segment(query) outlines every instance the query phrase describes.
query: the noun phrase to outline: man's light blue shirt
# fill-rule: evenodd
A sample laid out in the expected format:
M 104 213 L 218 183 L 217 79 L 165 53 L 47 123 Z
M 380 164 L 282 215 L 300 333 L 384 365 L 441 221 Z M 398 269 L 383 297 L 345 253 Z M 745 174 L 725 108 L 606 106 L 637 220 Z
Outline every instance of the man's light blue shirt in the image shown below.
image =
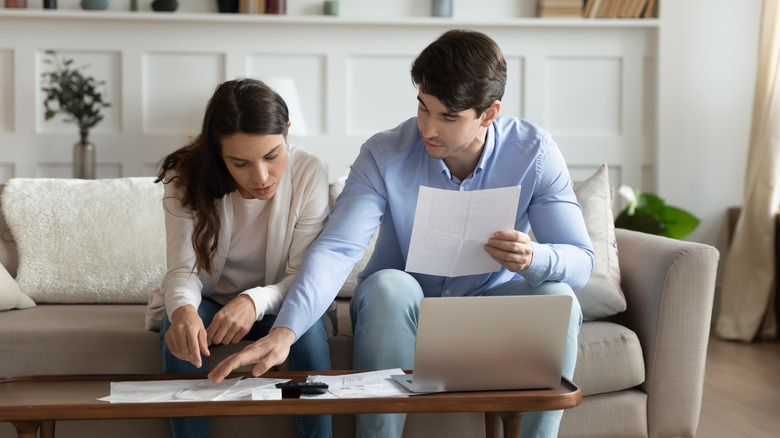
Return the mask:
M 333 300 L 355 264 L 362 256 L 377 226 L 381 224 L 373 255 L 358 280 L 382 269 L 405 269 L 420 186 L 452 190 L 477 190 L 521 185 L 521 192 L 514 230 L 526 233 L 533 227 L 533 258 L 529 267 L 517 274 L 502 267 L 500 271 L 478 275 L 447 277 L 410 273 L 420 284 L 426 297 L 480 295 L 489 289 L 521 276 L 534 286 L 546 281 L 563 281 L 576 290 L 588 281 L 593 265 L 593 249 L 563 156 L 549 133 L 522 119 L 500 116 L 489 126 L 482 155 L 473 173 L 462 181 L 453 176 L 442 160 L 430 157 L 427 153 L 415 117 L 407 120 L 394 129 L 380 132 L 366 141 L 352 166 L 344 188 L 336 202 L 327 225 L 306 254 L 274 325 L 292 329 L 298 339 L 323 314 Z

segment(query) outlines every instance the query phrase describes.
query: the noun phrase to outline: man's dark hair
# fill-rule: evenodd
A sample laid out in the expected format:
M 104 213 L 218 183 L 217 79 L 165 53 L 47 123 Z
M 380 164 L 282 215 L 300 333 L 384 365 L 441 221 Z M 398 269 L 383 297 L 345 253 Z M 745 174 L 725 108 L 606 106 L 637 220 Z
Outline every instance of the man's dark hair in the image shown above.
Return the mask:
M 473 108 L 479 116 L 496 100 L 502 100 L 506 82 L 506 61 L 497 43 L 485 34 L 473 30 L 448 30 L 422 51 L 412 64 L 411 74 L 414 84 L 418 86 L 420 91 L 435 97 L 450 111 L 457 112 Z

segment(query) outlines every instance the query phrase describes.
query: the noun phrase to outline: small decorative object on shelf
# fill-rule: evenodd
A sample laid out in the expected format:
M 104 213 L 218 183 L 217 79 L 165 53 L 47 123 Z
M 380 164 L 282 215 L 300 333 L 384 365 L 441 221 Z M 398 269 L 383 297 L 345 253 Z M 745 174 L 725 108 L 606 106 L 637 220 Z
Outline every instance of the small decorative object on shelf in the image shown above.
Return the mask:
M 59 113 L 65 116 L 64 121 L 76 124 L 79 130 L 80 141 L 74 145 L 74 152 L 73 169 L 75 178 L 90 179 L 95 179 L 95 146 L 89 140 L 89 130 L 103 119 L 101 109 L 110 107 L 110 103 L 104 102 L 102 93 L 98 91 L 98 86 L 104 85 L 106 81 L 98 81 L 90 76 L 86 76 L 82 73 L 83 67 L 72 67 L 73 60 L 65 57 L 59 58 L 54 50 L 49 50 L 45 53 L 54 59 L 43 59 L 44 63 L 55 66 L 53 70 L 42 73 L 43 82 L 42 89 L 45 95 L 44 103 L 46 120 L 53 118 Z
M 323 4 L 323 15 L 336 16 L 339 14 L 339 2 L 336 0 L 326 0 Z
M 130 0 L 130 8 L 129 6 L 130 11 L 138 11 L 139 9 L 138 0 Z
M 152 2 L 151 6 L 154 11 L 163 12 L 172 12 L 176 10 L 178 6 L 178 0 L 156 0 Z
M 239 0 L 217 0 L 218 10 L 221 13 L 239 13 Z
M 81 0 L 80 5 L 82 9 L 89 10 L 103 10 L 107 9 L 108 5 L 108 0 Z
M 281 15 L 286 14 L 286 0 L 266 0 L 265 14 L 277 14 Z
M 648 193 L 641 193 L 628 186 L 624 185 L 619 188 L 618 193 L 627 201 L 627 205 L 615 220 L 615 227 L 627 229 L 678 239 L 682 239 L 693 231 L 699 225 L 700 220 L 688 212 L 676 207 L 666 205 L 665 201 L 656 195 Z
M 44 0 L 43 3 L 43 8 L 46 9 L 57 9 L 57 1 L 55 0 Z
M 20 9 L 27 8 L 27 0 L 5 0 L 4 4 L 6 8 L 16 8 Z
M 453 12 L 453 5 L 452 0 L 431 0 L 431 12 L 432 16 L 439 17 L 451 17 Z

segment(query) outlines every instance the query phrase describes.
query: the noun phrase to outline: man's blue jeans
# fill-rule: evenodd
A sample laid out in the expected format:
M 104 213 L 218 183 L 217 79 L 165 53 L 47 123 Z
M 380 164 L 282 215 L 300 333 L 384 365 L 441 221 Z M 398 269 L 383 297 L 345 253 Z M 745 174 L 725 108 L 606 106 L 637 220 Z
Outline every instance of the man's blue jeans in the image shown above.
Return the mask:
M 288 359 L 289 369 L 299 371 L 313 371 L 330 370 L 330 363 L 328 342 L 323 320 L 319 319 L 306 333 L 292 345 Z M 332 437 L 331 416 L 326 415 L 316 416 L 293 416 L 297 438 L 328 438 Z M 198 418 L 174 418 L 167 420 L 171 438 L 207 438 L 209 434 L 209 419 L 205 417 Z M 162 371 L 166 373 L 197 372 L 207 372 L 205 365 L 199 368 L 189 362 L 178 359 L 169 350 L 164 337 L 171 324 L 166 313 L 161 322 L 160 333 L 162 360 Z M 243 340 L 256 340 L 267 335 L 275 320 L 276 315 L 267 315 L 260 321 L 256 322 Z M 210 300 L 203 299 L 198 311 L 205 327 L 209 326 L 213 318 L 222 306 Z M 263 436 L 262 431 L 258 431 L 258 436 Z
M 353 365 L 356 370 L 376 370 L 393 368 L 412 369 L 413 365 L 419 306 L 423 293 L 417 281 L 410 275 L 402 271 L 389 269 L 376 272 L 364 280 L 356 290 L 350 306 L 350 314 L 353 325 L 354 340 Z M 577 339 L 582 320 L 581 308 L 570 286 L 564 283 L 549 282 L 533 287 L 521 278 L 503 284 L 486 291 L 485 296 L 514 295 L 568 295 L 574 298 L 571 312 L 562 374 L 570 380 L 573 376 L 577 353 Z M 357 438 L 401 438 L 405 420 L 405 414 L 368 414 L 357 416 Z M 521 437 L 556 437 L 563 411 L 527 412 L 522 419 Z

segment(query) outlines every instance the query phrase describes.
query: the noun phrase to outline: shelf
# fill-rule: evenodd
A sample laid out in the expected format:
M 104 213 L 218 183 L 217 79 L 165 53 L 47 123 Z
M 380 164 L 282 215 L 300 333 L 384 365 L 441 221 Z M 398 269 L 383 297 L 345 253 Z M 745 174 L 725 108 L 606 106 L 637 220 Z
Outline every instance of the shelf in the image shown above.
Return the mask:
M 383 18 L 370 18 L 312 15 L 291 16 L 287 15 L 263 15 L 216 13 L 186 13 L 110 11 L 52 10 L 0 9 L 0 18 L 30 19 L 119 21 L 182 22 L 222 23 L 226 22 L 243 23 L 286 23 L 292 25 L 305 25 L 309 24 L 343 26 L 434 26 L 455 27 L 474 26 L 497 27 L 517 27 L 616 28 L 654 28 L 659 26 L 658 18 L 645 19 L 594 19 L 522 17 L 496 20 L 431 17 Z

